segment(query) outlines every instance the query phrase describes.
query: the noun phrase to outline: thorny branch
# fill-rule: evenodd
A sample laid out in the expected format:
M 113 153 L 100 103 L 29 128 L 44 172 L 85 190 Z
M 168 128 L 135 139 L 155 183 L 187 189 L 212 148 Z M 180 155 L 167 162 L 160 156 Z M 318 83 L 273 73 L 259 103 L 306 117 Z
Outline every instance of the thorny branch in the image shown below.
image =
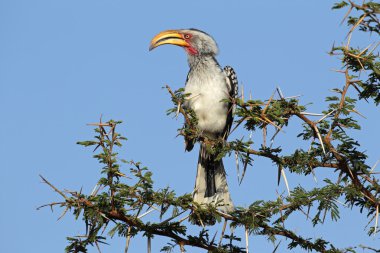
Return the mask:
M 116 209 L 108 211 L 103 210 L 87 198 L 83 197 L 79 194 L 71 191 L 72 198 L 70 198 L 65 195 L 66 202 L 60 202 L 48 204 L 51 207 L 55 205 L 64 206 L 68 208 L 76 207 L 80 207 L 84 209 L 94 209 L 98 214 L 115 223 L 119 222 L 123 222 L 129 226 L 129 228 L 134 228 L 151 235 L 159 235 L 173 239 L 178 244 L 184 246 L 192 246 L 208 250 L 210 252 L 219 252 L 220 244 L 219 246 L 212 242 L 210 244 L 204 243 L 200 240 L 192 240 L 181 236 L 169 229 L 152 224 L 144 223 L 142 220 L 135 216 L 128 215 Z M 281 236 L 290 239 L 294 242 L 306 245 L 311 249 L 321 252 L 325 252 L 327 248 L 317 246 L 305 239 L 288 230 L 283 227 L 272 227 L 263 221 L 255 225 L 262 229 L 260 233 L 265 234 Z M 236 214 L 227 214 L 217 210 L 209 209 L 222 217 L 227 221 L 234 222 L 234 226 L 247 226 L 247 224 L 241 220 L 243 214 L 250 216 L 260 217 L 260 214 L 247 210 L 240 211 Z M 273 207 L 270 211 L 272 212 L 278 210 L 285 211 L 294 207 L 291 203 L 277 207 Z M 55 190 L 57 188 L 52 184 L 43 178 L 43 181 Z M 194 211 L 198 208 L 193 205 L 189 205 L 187 208 Z M 38 208 L 41 208 L 47 206 L 46 204 Z M 315 199 L 310 199 L 311 204 Z
M 247 234 L 264 235 L 272 240 L 275 235 L 290 239 L 289 248 L 298 247 L 319 252 L 351 252 L 354 248 L 347 250 L 339 250 L 323 239 L 312 240 L 304 238 L 285 227 L 284 222 L 291 214 L 301 211 L 309 218 L 311 207 L 316 207 L 317 211 L 312 220 L 313 225 L 324 222 L 327 212 L 330 212 L 332 221 L 339 219 L 339 211 L 336 203 L 351 207 L 355 205 L 367 210 L 370 221 L 376 223 L 368 232 L 377 235 L 380 201 L 380 186 L 377 172 L 373 172 L 366 163 L 366 154 L 357 150 L 357 142 L 348 136 L 345 129 L 360 129 L 356 122 L 350 117 L 351 112 L 361 115 L 355 108 L 355 100 L 348 96 L 352 88 L 359 93 L 359 99 L 373 98 L 376 104 L 380 103 L 380 66 L 377 56 L 374 52 L 377 46 L 368 46 L 362 50 L 350 48 L 352 35 L 356 29 L 373 32 L 380 34 L 380 23 L 377 16 L 380 12 L 380 4 L 371 1 L 358 4 L 351 0 L 337 3 L 333 8 L 338 9 L 347 6 L 348 10 L 343 19 L 350 26 L 346 45 L 339 47 L 333 47 L 331 54 L 341 56 L 345 69 L 337 71 L 344 74 L 345 83 L 342 89 L 333 89 L 341 95 L 325 99 L 330 102 L 328 110 L 320 114 L 306 112 L 306 107 L 299 105 L 298 97 L 284 97 L 281 90 L 277 87 L 280 98 L 276 100 L 273 95 L 266 101 L 245 100 L 243 94 L 241 98 L 231 98 L 231 102 L 236 105 L 236 124 L 231 132 L 241 126 L 252 132 L 258 128 L 263 129 L 264 143 L 259 149 L 252 148 L 254 142 L 241 139 L 228 142 L 224 140 L 209 140 L 196 130 L 196 119 L 189 109 L 182 106 L 187 96 L 180 91 L 174 91 L 166 85 L 175 106 L 170 112 L 180 113 L 185 118 L 185 127 L 181 129 L 180 134 L 194 141 L 202 141 L 208 145 L 213 152 L 219 154 L 218 159 L 233 151 L 245 166 L 252 163 L 254 157 L 263 157 L 269 159 L 280 168 L 301 174 L 307 175 L 317 168 L 330 168 L 339 174 L 338 183 L 332 183 L 329 179 L 325 179 L 325 186 L 307 191 L 300 186 L 293 189 L 292 194 L 286 197 L 280 195 L 276 201 L 256 201 L 247 208 L 239 208 L 230 213 L 222 213 L 214 205 L 203 206 L 193 202 L 190 194 L 177 197 L 170 189 L 154 190 L 151 174 L 146 168 L 141 168 L 140 163 L 128 162 L 132 167 L 130 177 L 121 172 L 115 150 L 125 138 L 120 136 L 115 130 L 119 122 L 112 121 L 95 123 L 97 135 L 95 141 L 79 142 L 85 146 L 95 146 L 95 151 L 99 148 L 101 152 L 94 156 L 103 165 L 102 172 L 105 176 L 99 180 L 92 194 L 87 196 L 81 192 L 61 191 L 41 176 L 42 180 L 56 192 L 63 197 L 64 201 L 47 204 L 37 208 L 58 206 L 65 208 L 60 218 L 71 210 L 76 218 L 82 216 L 86 226 L 86 235 L 68 238 L 70 245 L 66 248 L 66 252 L 86 252 L 87 245 L 94 245 L 99 248 L 99 243 L 104 243 L 103 232 L 114 224 L 109 233 L 112 237 L 115 233 L 128 239 L 126 252 L 131 238 L 140 232 L 148 238 L 148 252 L 150 248 L 150 240 L 155 235 L 167 237 L 175 243 L 162 249 L 170 253 L 175 245 L 179 246 L 181 253 L 185 251 L 184 246 L 192 246 L 212 252 L 247 252 L 249 248 L 241 248 L 233 243 L 237 239 L 232 232 L 229 236 L 225 231 L 228 220 L 231 228 L 242 227 Z M 299 150 L 288 156 L 283 156 L 281 148 L 266 147 L 267 126 L 273 126 L 276 132 L 272 139 L 295 117 L 302 121 L 305 130 L 298 136 L 311 142 L 309 151 Z M 214 243 L 216 233 L 210 241 L 206 227 L 221 219 L 225 220 L 221 234 L 220 242 Z M 189 222 L 203 228 L 198 236 L 188 232 Z M 151 212 L 160 212 L 160 222 L 153 222 L 148 218 Z M 364 81 L 359 77 L 363 70 L 370 72 L 368 81 Z M 353 9 L 362 14 L 357 17 L 351 16 Z M 365 246 L 358 246 L 376 252 L 380 250 Z M 346 204 L 339 202 L 341 197 L 345 198 Z M 315 116 L 323 116 L 318 120 L 311 120 Z M 172 209 L 172 214 L 168 216 L 167 211 Z M 121 179 L 130 180 L 125 184 Z

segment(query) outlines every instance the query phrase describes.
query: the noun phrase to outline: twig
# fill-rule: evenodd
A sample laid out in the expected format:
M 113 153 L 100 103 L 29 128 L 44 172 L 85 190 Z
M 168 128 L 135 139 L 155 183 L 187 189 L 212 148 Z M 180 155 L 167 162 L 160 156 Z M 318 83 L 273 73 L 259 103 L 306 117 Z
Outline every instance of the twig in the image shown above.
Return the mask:
M 281 175 L 283 176 L 285 183 L 288 193 L 289 197 L 291 195 L 288 183 L 288 181 L 284 170 L 281 166 L 280 171 L 281 169 Z
M 376 48 L 380 45 L 380 40 L 371 50 L 367 55 L 371 55 Z
M 215 239 L 218 231 L 217 230 L 214 234 L 214 235 L 210 242 L 211 245 L 214 244 Z
M 358 54 L 358 57 L 362 55 L 364 52 L 368 50 L 368 48 L 372 46 L 374 44 L 372 43 L 369 45 Z
M 335 109 L 326 114 L 315 123 L 319 123 L 334 112 L 337 110 Z
M 292 96 L 284 97 L 285 100 L 296 98 L 298 98 L 304 95 L 301 94 L 300 95 L 296 95 Z
M 155 211 L 155 209 L 151 209 L 146 212 L 137 217 L 138 218 L 140 219 L 150 213 L 154 211 Z
M 184 117 L 187 124 L 190 125 L 191 125 L 191 123 L 190 119 L 189 119 L 187 114 L 184 110 L 182 106 L 179 106 L 179 108 L 177 108 L 181 114 L 183 114 Z M 165 86 L 168 91 L 173 98 L 175 98 L 176 97 L 174 93 L 168 85 Z
M 185 252 L 184 245 L 180 243 L 179 245 L 181 253 L 184 253 Z
M 275 253 L 277 250 L 281 242 L 280 240 L 279 242 L 276 246 L 272 252 L 273 253 Z
M 138 218 L 140 219 L 150 213 L 154 211 L 160 211 L 158 208 L 152 205 L 149 205 L 150 208 L 153 208 L 149 210 L 142 214 L 137 217 Z
M 263 147 L 266 147 L 266 141 L 267 133 L 267 129 L 266 124 L 263 128 Z
M 324 116 L 324 114 L 316 113 L 301 112 L 299 113 L 303 115 L 314 116 Z
M 245 175 L 249 160 L 248 157 L 245 161 L 244 165 L 241 179 L 239 183 L 239 186 L 241 184 Z M 247 154 L 248 156 L 248 153 Z
M 69 209 L 69 207 L 66 207 L 64 211 L 61 215 L 57 220 L 59 220 L 64 217 L 64 216 L 67 212 Z
M 316 184 L 318 184 L 318 181 L 315 173 L 314 168 L 310 167 L 312 175 L 313 175 L 313 178 Z
M 380 249 L 377 249 L 363 245 L 358 246 L 363 249 L 367 249 L 377 253 L 380 252 Z
M 248 229 L 249 228 L 245 227 L 245 234 L 246 248 L 246 253 L 249 253 L 249 242 Z
M 372 167 L 370 171 L 371 174 L 375 168 L 376 168 L 380 161 L 380 159 L 376 161 L 376 162 Z
M 241 98 L 243 102 L 245 102 L 244 93 L 244 87 L 242 83 L 241 86 Z
M 52 202 L 54 203 L 45 204 L 40 206 L 35 209 L 38 210 L 39 210 L 45 207 L 50 206 L 50 207 L 53 212 L 53 206 L 58 205 L 64 205 L 67 203 L 65 202 Z
M 367 15 L 366 13 L 362 15 L 362 16 L 352 28 L 350 29 L 349 34 L 353 34 L 351 33 L 358 27 L 356 26 L 360 26 L 359 25 L 364 19 Z
M 131 236 L 130 234 L 131 230 L 131 226 L 129 226 L 128 229 L 126 241 L 126 244 L 125 248 L 124 253 L 127 253 L 128 252 Z
M 341 26 L 345 20 L 348 16 L 352 10 L 353 8 L 353 6 L 351 6 L 345 15 L 340 24 Z
M 221 234 L 220 239 L 218 246 L 220 247 L 224 236 L 227 224 L 227 219 L 224 219 L 224 222 Z
M 99 253 L 101 253 L 101 251 L 97 241 L 95 241 L 95 244 Z
M 315 125 L 314 124 L 315 131 L 317 135 L 319 140 L 324 154 L 326 155 L 326 153 L 324 145 L 323 140 L 320 134 L 317 126 Z
M 367 119 L 365 116 L 355 109 L 351 109 L 353 110 L 349 110 L 347 111 L 353 112 L 357 114 L 365 119 Z
M 240 176 L 239 167 L 238 152 L 239 151 L 235 151 L 235 160 L 237 172 L 237 179 L 239 183 L 240 180 Z
M 98 182 L 93 189 L 91 193 L 91 196 L 95 196 L 99 191 L 101 187 Z
M 377 229 L 378 225 L 379 211 L 379 204 L 377 204 L 376 208 L 376 212 L 375 216 L 376 216 L 375 220 L 374 233 L 374 237 L 376 237 Z
M 280 87 L 278 85 L 276 89 L 281 99 L 284 99 L 284 96 L 282 92 Z
M 147 252 L 150 253 L 151 253 L 151 238 L 148 234 L 147 241 Z
M 178 221 L 178 223 L 180 223 L 189 218 L 190 214 L 186 216 Z
M 67 201 L 69 201 L 69 200 L 63 192 L 59 190 L 49 182 L 41 175 L 39 175 L 40 177 L 44 182 L 45 183 L 47 184 L 59 194 Z
M 173 216 L 159 223 L 161 225 L 166 223 L 181 215 L 187 211 L 188 210 L 184 210 L 182 211 L 176 215 Z M 182 220 L 178 221 L 179 223 L 183 221 L 180 221 Z M 190 215 L 186 216 L 189 217 L 189 216 Z
M 275 138 L 280 131 L 279 129 L 276 129 L 276 131 L 273 135 L 270 140 L 271 144 L 270 147 L 271 149 L 274 143 Z
M 180 111 L 180 109 L 181 103 L 179 101 L 177 105 L 176 117 L 177 119 Z

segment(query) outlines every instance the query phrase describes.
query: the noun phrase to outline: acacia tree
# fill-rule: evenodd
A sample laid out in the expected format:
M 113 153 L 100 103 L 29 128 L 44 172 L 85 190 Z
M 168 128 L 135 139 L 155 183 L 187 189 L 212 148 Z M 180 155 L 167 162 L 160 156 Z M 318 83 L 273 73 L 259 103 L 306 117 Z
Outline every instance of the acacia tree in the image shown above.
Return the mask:
M 348 34 L 344 46 L 334 46 L 329 54 L 340 59 L 343 67 L 337 71 L 343 75 L 345 82 L 344 86 L 333 89 L 334 95 L 325 97 L 328 105 L 318 120 L 312 120 L 306 106 L 301 105 L 298 97 L 285 98 L 277 88 L 278 98 L 272 96 L 266 101 L 247 99 L 242 95 L 238 98 L 230 98 L 236 106 L 235 117 L 235 128 L 242 127 L 248 131 L 264 131 L 260 150 L 251 149 L 252 139 L 237 139 L 229 142 L 206 139 L 197 129 L 197 120 L 193 111 L 181 106 L 188 94 L 183 94 L 183 90 L 172 91 L 170 87 L 166 87 L 175 106 L 167 112 L 171 114 L 182 114 L 187 124 L 178 131 L 188 139 L 206 143 L 209 150 L 217 154 L 219 159 L 234 152 L 242 165 L 243 173 L 256 157 L 268 158 L 278 169 L 278 181 L 282 176 L 286 183 L 286 173 L 295 173 L 306 176 L 321 168 L 329 168 L 337 174 L 338 180 L 333 182 L 331 178 L 325 178 L 323 186 L 307 190 L 301 186 L 291 189 L 289 195 L 280 195 L 277 199 L 269 201 L 256 201 L 247 208 L 238 207 L 235 211 L 227 214 L 220 211 L 213 205 L 203 205 L 193 202 L 191 194 L 177 196 L 173 190 L 168 188 L 158 189 L 154 188 L 152 173 L 138 162 L 126 161 L 118 157 L 117 149 L 121 147 L 125 138 L 116 131 L 120 121 L 98 122 L 95 126 L 96 135 L 94 140 L 77 142 L 81 145 L 95 147 L 95 158 L 102 164 L 101 177 L 92 193 L 86 194 L 80 191 L 62 191 L 41 176 L 42 180 L 62 196 L 62 201 L 41 206 L 58 206 L 64 209 L 63 216 L 69 211 L 76 217 L 83 219 L 85 227 L 85 235 L 69 237 L 66 252 L 87 252 L 88 245 L 95 245 L 100 250 L 99 245 L 115 235 L 127 238 L 127 252 L 130 239 L 140 233 L 148 239 L 148 252 L 150 252 L 150 243 L 155 234 L 168 239 L 168 243 L 161 251 L 171 252 L 177 246 L 183 253 L 186 247 L 196 247 L 209 252 L 248 252 L 248 246 L 244 247 L 236 235 L 226 233 L 226 226 L 244 228 L 246 245 L 250 236 L 265 236 L 274 241 L 280 238 L 286 238 L 290 249 L 298 247 L 308 251 L 327 252 L 354 252 L 358 247 L 336 248 L 333 243 L 321 238 L 313 240 L 288 229 L 283 223 L 291 216 L 299 213 L 306 214 L 313 225 L 322 224 L 327 215 L 333 220 L 338 220 L 341 208 L 359 207 L 359 211 L 368 217 L 369 223 L 368 234 L 377 236 L 380 199 L 379 175 L 367 164 L 367 155 L 361 150 L 358 142 L 348 132 L 353 129 L 359 130 L 360 126 L 355 116 L 359 114 L 355 106 L 358 99 L 365 99 L 377 106 L 380 102 L 380 67 L 379 56 L 376 50 L 378 44 L 359 48 L 351 47 L 352 34 L 355 30 L 380 36 L 380 23 L 378 17 L 380 10 L 380 3 L 371 2 L 359 4 L 349 0 L 334 4 L 333 9 L 348 9 L 343 21 L 348 25 Z M 303 129 L 297 136 L 309 142 L 310 146 L 307 150 L 298 148 L 289 155 L 284 155 L 281 147 L 266 146 L 266 129 L 273 126 L 275 134 L 272 139 L 295 118 L 301 119 Z M 217 237 L 209 232 L 209 226 L 220 226 L 220 232 Z M 131 169 L 127 172 L 120 168 L 121 163 L 128 164 Z M 148 215 L 153 211 L 160 213 L 158 218 Z M 366 248 L 371 251 L 380 252 L 380 249 Z M 339 201 L 344 201 L 346 205 L 338 205 Z M 349 98 L 348 93 L 356 95 Z

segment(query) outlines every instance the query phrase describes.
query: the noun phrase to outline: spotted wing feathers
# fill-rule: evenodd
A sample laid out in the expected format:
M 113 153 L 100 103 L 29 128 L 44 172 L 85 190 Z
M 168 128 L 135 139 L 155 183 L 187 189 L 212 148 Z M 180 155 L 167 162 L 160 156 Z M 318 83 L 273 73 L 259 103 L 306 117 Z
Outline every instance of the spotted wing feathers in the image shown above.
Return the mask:
M 238 95 L 238 80 L 235 72 L 233 68 L 229 66 L 225 66 L 223 70 L 226 75 L 227 84 L 229 87 L 229 93 L 230 99 L 236 98 Z M 233 114 L 235 110 L 235 106 L 231 101 L 228 105 L 228 112 L 226 126 L 223 135 L 223 136 L 226 140 L 231 130 L 231 128 L 233 121 Z

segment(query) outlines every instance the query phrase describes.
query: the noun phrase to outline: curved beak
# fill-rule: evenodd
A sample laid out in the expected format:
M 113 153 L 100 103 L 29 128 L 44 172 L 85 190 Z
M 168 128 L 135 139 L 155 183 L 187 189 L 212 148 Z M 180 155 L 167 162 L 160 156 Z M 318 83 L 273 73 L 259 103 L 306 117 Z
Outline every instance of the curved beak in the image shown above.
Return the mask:
M 158 34 L 152 39 L 150 44 L 149 51 L 153 50 L 155 48 L 161 45 L 167 44 L 178 45 L 176 46 L 186 47 L 190 47 L 189 43 L 185 41 L 182 34 L 175 30 L 168 30 L 162 32 Z

